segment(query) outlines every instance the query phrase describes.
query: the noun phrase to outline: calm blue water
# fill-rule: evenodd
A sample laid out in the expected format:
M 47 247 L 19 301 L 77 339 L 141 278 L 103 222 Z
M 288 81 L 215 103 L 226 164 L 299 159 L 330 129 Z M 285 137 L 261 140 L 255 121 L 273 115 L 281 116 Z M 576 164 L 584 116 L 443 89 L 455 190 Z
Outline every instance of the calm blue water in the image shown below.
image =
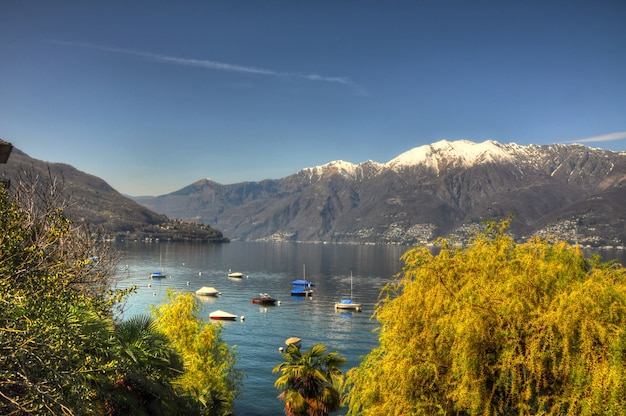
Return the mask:
M 296 336 L 302 339 L 302 348 L 307 349 L 315 343 L 324 343 L 330 351 L 337 350 L 348 360 L 345 370 L 358 365 L 361 357 L 377 345 L 376 322 L 370 319 L 377 301 L 380 288 L 391 280 L 403 267 L 399 259 L 409 246 L 391 246 L 232 242 L 228 244 L 200 244 L 131 242 L 117 245 L 122 254 L 120 287 L 138 286 L 137 293 L 130 297 L 124 313 L 128 316 L 149 312 L 149 307 L 164 301 L 167 288 L 193 292 L 202 286 L 213 286 L 222 292 L 222 297 L 205 299 L 202 314 L 207 321 L 209 312 L 219 309 L 244 317 L 244 321 L 224 322 L 223 337 L 228 344 L 238 348 L 238 367 L 246 372 L 241 396 L 236 400 L 236 415 L 282 415 L 283 404 L 275 398 L 279 392 L 272 386 L 278 375 L 271 372 L 272 368 L 282 361 L 278 349 L 288 337 Z M 363 312 L 345 313 L 334 312 L 334 303 L 341 298 L 350 296 L 350 275 L 352 271 L 354 287 L 354 299 L 363 305 Z M 305 277 L 317 284 L 312 300 L 290 296 L 291 281 Z M 625 250 L 587 250 L 586 255 L 599 254 L 606 260 L 613 259 L 625 263 Z M 281 305 L 265 307 L 250 303 L 251 299 L 264 291 L 281 301 Z M 162 268 L 168 278 L 150 281 L 149 274 Z M 228 279 L 228 269 L 244 273 L 243 279 Z
M 130 297 L 124 311 L 125 317 L 149 312 L 149 306 L 163 302 L 168 288 L 193 292 L 202 286 L 215 286 L 223 295 L 203 301 L 202 315 L 207 321 L 209 312 L 219 309 L 244 317 L 244 321 L 224 322 L 223 338 L 231 346 L 236 345 L 238 353 L 238 367 L 246 372 L 242 393 L 236 401 L 236 415 L 282 415 L 283 404 L 276 397 L 279 392 L 272 386 L 277 377 L 271 370 L 282 361 L 279 349 L 287 338 L 296 336 L 302 339 L 302 348 L 307 349 L 315 343 L 324 343 L 330 351 L 337 350 L 349 360 L 343 370 L 358 366 L 361 357 L 377 345 L 376 322 L 370 319 L 377 301 L 380 288 L 390 281 L 403 267 L 399 259 L 408 246 L 391 246 L 232 242 L 228 244 L 202 244 L 129 242 L 117 245 L 122 255 L 119 287 L 138 286 L 137 293 Z M 304 277 L 316 283 L 314 295 L 311 299 L 291 297 L 291 281 Z M 334 303 L 343 297 L 350 297 L 350 273 L 353 277 L 353 298 L 364 306 L 362 312 L 335 312 Z M 281 302 L 276 306 L 260 306 L 252 303 L 250 299 L 265 291 Z M 164 279 L 150 280 L 150 273 L 161 268 L 168 277 Z M 228 269 L 244 273 L 243 279 L 228 279 Z

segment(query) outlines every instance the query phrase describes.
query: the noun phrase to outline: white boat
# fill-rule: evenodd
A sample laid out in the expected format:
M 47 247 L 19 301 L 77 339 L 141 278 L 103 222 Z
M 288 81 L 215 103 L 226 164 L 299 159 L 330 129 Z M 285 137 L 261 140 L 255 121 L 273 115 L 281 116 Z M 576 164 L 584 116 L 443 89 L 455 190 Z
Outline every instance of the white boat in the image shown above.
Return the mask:
M 243 277 L 243 273 L 239 272 L 232 272 L 230 268 L 227 276 L 230 278 L 241 278 Z
M 236 320 L 238 316 L 221 310 L 217 310 L 215 311 L 210 313 L 209 317 L 210 319 L 219 320 Z
M 160 269 L 159 271 L 155 271 L 150 274 L 150 278 L 165 278 L 166 276 L 164 272 L 163 273 L 162 258 L 160 253 Z
M 288 347 L 292 345 L 293 345 L 297 348 L 300 348 L 301 344 L 301 339 L 297 337 L 289 337 L 285 342 L 285 343 Z
M 353 282 L 352 271 L 351 273 L 351 293 L 349 298 L 340 299 L 340 301 L 335 303 L 335 309 L 346 310 L 361 311 L 362 307 L 360 303 L 354 302 L 352 298 L 353 290 Z
M 208 287 L 204 286 L 206 287 L 202 287 L 196 291 L 196 295 L 203 296 L 217 296 L 221 295 L 221 291 L 220 293 L 216 288 L 212 287 Z

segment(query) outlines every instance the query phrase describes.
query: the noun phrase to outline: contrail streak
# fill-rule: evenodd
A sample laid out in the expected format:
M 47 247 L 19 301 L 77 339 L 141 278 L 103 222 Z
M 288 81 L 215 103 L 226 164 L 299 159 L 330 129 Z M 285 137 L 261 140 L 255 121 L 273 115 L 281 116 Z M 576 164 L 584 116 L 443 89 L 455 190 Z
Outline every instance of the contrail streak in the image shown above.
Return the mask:
M 213 70 L 254 74 L 277 77 L 305 79 L 304 80 L 334 83 L 340 84 L 352 87 L 361 95 L 365 95 L 364 90 L 345 77 L 333 77 L 323 76 L 316 74 L 306 74 L 278 71 L 250 66 L 246 66 L 215 61 L 207 60 L 185 58 L 128 49 L 111 47 L 87 43 L 52 40 L 51 43 L 62 45 L 89 48 L 103 51 L 129 55 L 146 58 L 153 61 L 192 67 L 196 67 Z

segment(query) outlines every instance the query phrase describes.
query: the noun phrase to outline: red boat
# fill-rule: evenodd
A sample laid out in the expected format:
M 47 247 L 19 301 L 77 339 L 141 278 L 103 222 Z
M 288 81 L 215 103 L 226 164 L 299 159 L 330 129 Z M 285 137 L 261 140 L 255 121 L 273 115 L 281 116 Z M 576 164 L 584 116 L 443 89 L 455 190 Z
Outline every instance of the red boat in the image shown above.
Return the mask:
M 275 305 L 277 301 L 276 299 L 272 298 L 269 294 L 265 293 L 261 293 L 258 297 L 252 298 L 252 303 L 267 305 Z

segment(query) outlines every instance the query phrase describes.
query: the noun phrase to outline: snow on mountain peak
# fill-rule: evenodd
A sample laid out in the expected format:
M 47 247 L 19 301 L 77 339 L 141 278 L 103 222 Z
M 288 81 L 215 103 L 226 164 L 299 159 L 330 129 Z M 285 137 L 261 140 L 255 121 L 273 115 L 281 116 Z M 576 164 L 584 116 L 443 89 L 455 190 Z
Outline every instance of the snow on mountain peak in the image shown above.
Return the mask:
M 386 163 L 380 163 L 369 160 L 358 165 L 341 160 L 336 160 L 319 166 L 304 168 L 301 172 L 320 178 L 326 175 L 338 173 L 347 176 L 355 176 L 360 170 L 372 168 L 377 172 L 380 168 L 397 169 L 418 165 L 435 170 L 437 172 L 445 168 L 468 167 L 483 163 L 507 161 L 513 160 L 523 147 L 514 143 L 502 144 L 492 140 L 488 140 L 481 143 L 477 143 L 467 140 L 459 140 L 453 141 L 441 140 L 434 143 L 414 148 L 399 155 Z
M 325 173 L 330 171 L 344 174 L 345 175 L 352 175 L 355 173 L 357 166 L 355 164 L 341 160 L 336 160 L 320 166 L 310 167 L 302 170 L 311 174 L 316 174 L 321 175 Z
M 502 145 L 497 142 L 490 140 L 479 143 L 472 142 L 468 140 L 461 140 L 453 141 L 441 140 L 432 144 L 418 147 L 412 149 L 399 155 L 385 164 L 389 168 L 399 168 L 417 165 L 423 165 L 438 171 L 441 163 L 451 164 L 456 167 L 468 167 L 480 163 L 505 160 L 513 158 L 510 147 L 515 145 Z

